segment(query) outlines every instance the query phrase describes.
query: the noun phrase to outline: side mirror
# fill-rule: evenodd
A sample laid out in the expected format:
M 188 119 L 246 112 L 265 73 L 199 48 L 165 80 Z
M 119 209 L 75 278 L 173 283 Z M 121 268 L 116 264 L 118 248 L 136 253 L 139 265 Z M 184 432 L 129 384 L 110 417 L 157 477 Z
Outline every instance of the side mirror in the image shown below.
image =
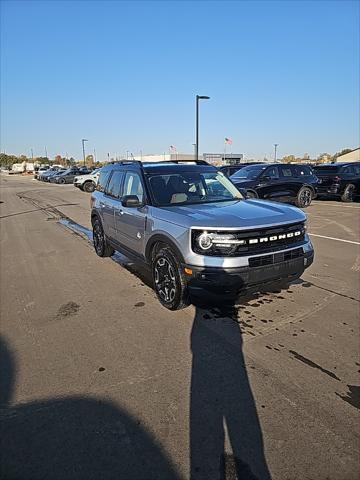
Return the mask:
M 271 180 L 271 177 L 267 175 L 263 175 L 261 178 L 261 180 L 266 182 Z
M 127 195 L 123 197 L 122 201 L 122 205 L 125 207 L 134 208 L 142 206 L 142 204 L 139 199 L 137 195 Z

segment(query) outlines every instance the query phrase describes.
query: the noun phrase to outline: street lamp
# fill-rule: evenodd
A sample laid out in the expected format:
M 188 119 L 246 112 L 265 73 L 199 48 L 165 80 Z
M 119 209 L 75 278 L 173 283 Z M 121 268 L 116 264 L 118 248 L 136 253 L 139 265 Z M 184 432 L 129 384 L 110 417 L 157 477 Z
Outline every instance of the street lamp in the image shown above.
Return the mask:
M 274 160 L 276 164 L 277 161 L 277 148 L 279 144 L 274 144 Z
M 208 96 L 204 96 L 196 95 L 196 140 L 195 159 L 198 160 L 199 160 L 198 156 L 199 154 L 199 100 L 207 100 L 211 98 Z
M 83 157 L 84 167 L 86 162 L 85 151 L 85 147 L 84 145 L 86 141 L 89 141 L 86 139 L 82 139 L 82 143 Z

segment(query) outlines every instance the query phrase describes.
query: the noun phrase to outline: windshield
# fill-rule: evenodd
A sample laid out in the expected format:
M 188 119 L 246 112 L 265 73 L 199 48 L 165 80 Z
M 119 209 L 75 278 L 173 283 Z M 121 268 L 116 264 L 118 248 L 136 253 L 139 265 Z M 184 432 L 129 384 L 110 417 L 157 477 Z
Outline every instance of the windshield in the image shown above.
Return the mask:
M 233 174 L 230 178 L 233 179 L 255 179 L 260 173 L 266 169 L 266 166 L 260 165 L 256 166 L 251 166 L 245 167 L 238 171 Z
M 214 171 L 215 172 L 181 172 L 173 174 L 157 174 L 149 176 L 149 182 L 155 202 L 160 206 L 166 206 L 179 204 L 184 205 L 188 204 L 218 202 L 236 200 L 243 198 L 241 194 L 233 184 L 225 177 L 223 173 Z

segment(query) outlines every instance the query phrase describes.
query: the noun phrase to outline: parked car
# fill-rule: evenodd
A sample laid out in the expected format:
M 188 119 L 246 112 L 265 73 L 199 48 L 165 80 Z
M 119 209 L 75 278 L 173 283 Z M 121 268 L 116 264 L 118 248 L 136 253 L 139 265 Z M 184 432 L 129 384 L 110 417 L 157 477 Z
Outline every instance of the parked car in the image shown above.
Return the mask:
M 58 175 L 57 175 L 50 180 L 51 181 L 58 184 L 64 184 L 73 183 L 75 176 L 76 176 L 87 170 L 81 170 L 77 168 L 73 167 L 71 167 L 66 170 Z
M 352 163 L 346 163 L 324 164 L 315 166 L 314 171 L 320 181 L 318 188 L 318 194 L 322 197 L 331 197 L 335 196 L 339 198 L 344 202 L 351 202 L 360 196 L 360 162 L 356 162 Z
M 51 167 L 51 168 L 47 170 L 39 175 L 38 176 L 38 180 L 49 182 L 51 177 L 59 172 L 65 171 L 65 169 L 61 167 Z
M 40 175 L 48 170 L 49 170 L 50 167 L 48 166 L 40 166 L 39 168 L 35 169 L 34 176 L 35 179 L 39 179 L 39 177 Z
M 311 204 L 312 199 L 316 196 L 318 180 L 309 165 L 289 164 L 261 164 L 253 166 L 248 166 L 242 169 L 231 176 L 231 180 L 238 188 L 245 189 L 249 198 L 259 198 L 269 200 L 288 202 L 294 202 L 298 207 L 305 208 Z
M 228 177 L 230 177 L 238 171 L 243 168 L 247 166 L 260 164 L 264 162 L 252 162 L 250 163 L 245 163 L 234 165 L 224 165 L 220 167 L 220 171 L 223 173 Z
M 213 298 L 237 295 L 252 290 L 258 291 L 280 282 L 286 283 L 301 276 L 303 272 L 313 261 L 313 248 L 305 227 L 306 215 L 298 208 L 252 199 L 245 199 L 235 186 L 221 171 L 203 161 L 191 164 L 173 162 L 146 163 L 124 161 L 102 167 L 97 188 L 91 195 L 91 217 L 95 251 L 101 257 L 111 256 L 116 249 L 148 265 L 152 272 L 155 292 L 162 305 L 171 310 L 180 309 L 189 304 L 191 295 L 209 295 Z
M 94 191 L 97 185 L 98 179 L 100 174 L 101 168 L 98 168 L 90 173 L 90 174 L 81 175 L 77 175 L 74 179 L 74 186 L 86 192 L 90 193 Z

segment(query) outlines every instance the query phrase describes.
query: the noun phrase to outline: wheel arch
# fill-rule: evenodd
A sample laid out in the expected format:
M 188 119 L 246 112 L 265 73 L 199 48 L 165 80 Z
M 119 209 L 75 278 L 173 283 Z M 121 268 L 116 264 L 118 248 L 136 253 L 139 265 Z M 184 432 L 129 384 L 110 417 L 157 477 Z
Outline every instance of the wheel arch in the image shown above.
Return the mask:
M 156 234 L 151 237 L 147 243 L 145 251 L 145 259 L 150 265 L 151 261 L 152 253 L 153 249 L 156 244 L 165 244 L 171 248 L 174 252 L 180 262 L 184 263 L 184 259 L 182 254 L 179 248 L 171 238 L 164 234 Z

